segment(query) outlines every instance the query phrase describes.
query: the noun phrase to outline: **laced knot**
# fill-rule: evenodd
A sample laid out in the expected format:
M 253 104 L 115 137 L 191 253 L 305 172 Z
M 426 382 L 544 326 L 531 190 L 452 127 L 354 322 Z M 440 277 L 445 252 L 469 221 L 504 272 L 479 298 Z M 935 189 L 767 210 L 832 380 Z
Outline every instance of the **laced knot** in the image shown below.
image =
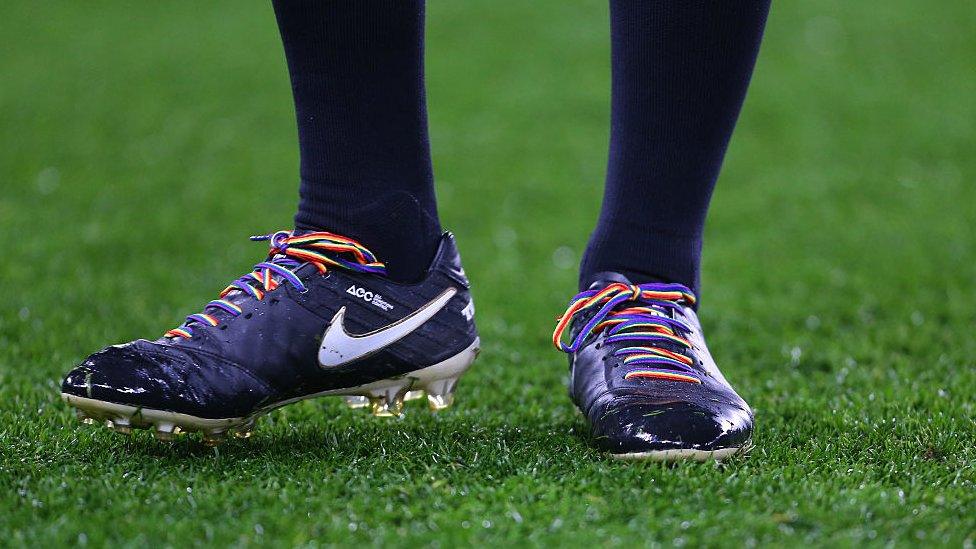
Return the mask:
M 606 344 L 625 343 L 614 352 L 613 356 L 623 357 L 622 364 L 629 369 L 624 379 L 646 378 L 695 383 L 702 383 L 693 367 L 694 359 L 684 353 L 693 347 L 685 336 L 693 329 L 684 322 L 676 318 L 673 312 L 685 305 L 693 305 L 697 299 L 688 288 L 679 284 L 650 283 L 637 285 L 613 283 L 601 289 L 581 292 L 572 299 L 565 313 L 559 317 L 553 336 L 553 343 L 557 349 L 567 353 L 577 352 L 589 335 L 606 331 Z M 563 342 L 563 335 L 575 320 L 588 316 L 588 320 L 568 344 Z
M 266 260 L 256 265 L 253 271 L 235 280 L 220 293 L 219 298 L 208 303 L 203 312 L 187 316 L 184 324 L 177 328 L 167 331 L 164 337 L 192 338 L 194 326 L 218 326 L 222 317 L 237 317 L 243 312 L 240 306 L 234 302 L 234 297 L 249 296 L 260 301 L 269 292 L 284 284 L 289 284 L 304 294 L 308 289 L 295 272 L 301 266 L 311 264 L 323 275 L 332 267 L 358 272 L 386 275 L 385 266 L 366 248 L 357 241 L 328 232 L 308 232 L 298 235 L 291 231 L 279 231 L 268 235 L 251 236 L 251 241 L 268 241 L 270 249 Z

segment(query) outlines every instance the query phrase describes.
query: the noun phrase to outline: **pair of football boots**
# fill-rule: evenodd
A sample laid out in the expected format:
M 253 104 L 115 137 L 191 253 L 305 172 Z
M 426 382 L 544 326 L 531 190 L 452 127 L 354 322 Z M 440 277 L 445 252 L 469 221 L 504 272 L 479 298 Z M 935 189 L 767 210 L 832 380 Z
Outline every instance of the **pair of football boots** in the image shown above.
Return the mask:
M 178 327 L 153 341 L 142 339 L 100 350 L 68 373 L 62 384 L 62 397 L 86 423 L 102 422 L 123 434 L 137 428 L 151 429 L 157 438 L 168 440 L 181 433 L 200 432 L 205 443 L 216 444 L 229 435 L 249 437 L 258 416 L 295 401 L 322 396 L 343 396 L 351 407 L 368 406 L 377 416 L 400 416 L 405 400 L 425 397 L 432 411 L 451 406 L 457 382 L 478 356 L 480 345 L 469 286 L 452 234 L 445 234 L 423 280 L 407 285 L 386 278 L 384 265 L 360 243 L 329 232 L 283 231 L 252 239 L 269 241 L 269 256 Z M 719 372 L 706 347 L 694 308 L 695 297 L 679 284 L 633 284 L 617 273 L 600 273 L 587 290 L 575 296 L 556 328 L 553 343 L 570 356 L 570 395 L 590 424 L 594 443 L 615 457 L 659 459 L 723 459 L 748 447 L 752 429 L 752 412 Z

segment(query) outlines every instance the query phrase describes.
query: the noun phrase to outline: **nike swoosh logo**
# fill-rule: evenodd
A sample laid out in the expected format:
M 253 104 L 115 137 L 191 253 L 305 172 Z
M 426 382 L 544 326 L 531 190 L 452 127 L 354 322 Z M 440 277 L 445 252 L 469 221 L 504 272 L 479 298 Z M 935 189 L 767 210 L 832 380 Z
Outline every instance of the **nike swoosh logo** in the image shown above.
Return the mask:
M 323 367 L 337 367 L 357 360 L 391 345 L 417 329 L 439 312 L 458 291 L 452 287 L 447 289 L 434 299 L 409 315 L 389 325 L 362 335 L 351 335 L 344 328 L 345 306 L 338 311 L 324 332 L 318 355 L 319 364 Z

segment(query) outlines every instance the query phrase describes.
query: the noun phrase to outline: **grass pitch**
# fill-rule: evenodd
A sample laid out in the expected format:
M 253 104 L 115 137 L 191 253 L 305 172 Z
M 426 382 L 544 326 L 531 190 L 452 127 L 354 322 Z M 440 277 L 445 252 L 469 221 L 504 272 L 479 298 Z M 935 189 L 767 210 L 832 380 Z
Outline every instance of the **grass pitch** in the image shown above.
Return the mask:
M 608 23 L 604 1 L 540 1 L 511 5 L 481 0 L 430 3 L 428 58 L 432 137 L 444 225 L 456 231 L 474 287 L 485 353 L 461 384 L 455 408 L 435 417 L 413 404 L 403 420 L 380 421 L 327 399 L 290 406 L 264 419 L 254 437 L 212 449 L 190 440 L 169 445 L 80 426 L 58 396 L 59 377 L 82 357 L 105 344 L 161 334 L 261 258 L 264 250 L 245 236 L 288 226 L 296 202 L 297 152 L 289 85 L 271 11 L 265 3 L 0 2 L 0 500 L 0 540 L 10 546 L 348 545 L 562 544 L 631 546 L 665 544 L 972 545 L 976 534 L 976 336 L 976 155 L 972 155 L 976 101 L 976 12 L 963 0 L 928 7 L 904 0 L 875 5 L 835 0 L 775 4 L 757 72 L 716 193 L 707 234 L 702 314 L 711 347 L 725 373 L 757 412 L 757 430 L 752 455 L 723 465 L 618 463 L 588 447 L 585 427 L 565 396 L 566 360 L 547 343 L 554 319 L 574 291 L 576 262 L 597 215 L 608 130 Z

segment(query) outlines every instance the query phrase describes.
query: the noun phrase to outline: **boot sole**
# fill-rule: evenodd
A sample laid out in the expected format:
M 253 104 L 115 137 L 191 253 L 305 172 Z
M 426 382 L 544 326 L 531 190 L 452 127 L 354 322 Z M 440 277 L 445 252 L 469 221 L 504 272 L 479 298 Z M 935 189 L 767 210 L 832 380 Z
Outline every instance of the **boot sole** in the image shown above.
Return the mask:
M 685 461 L 696 461 L 700 462 L 711 461 L 722 461 L 740 453 L 747 453 L 753 447 L 750 441 L 740 447 L 734 447 L 711 450 L 683 449 L 673 449 L 617 454 L 611 454 L 612 458 L 620 460 L 642 460 L 668 462 Z

